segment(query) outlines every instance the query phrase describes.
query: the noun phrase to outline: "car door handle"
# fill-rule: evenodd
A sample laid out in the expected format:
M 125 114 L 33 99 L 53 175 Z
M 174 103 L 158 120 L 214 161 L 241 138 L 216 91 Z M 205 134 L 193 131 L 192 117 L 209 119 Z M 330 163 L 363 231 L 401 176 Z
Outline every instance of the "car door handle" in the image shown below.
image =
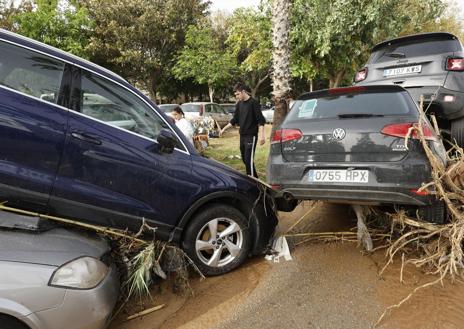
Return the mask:
M 98 145 L 100 145 L 102 144 L 101 140 L 100 140 L 85 133 L 77 132 L 72 132 L 71 135 L 74 138 L 87 142 Z

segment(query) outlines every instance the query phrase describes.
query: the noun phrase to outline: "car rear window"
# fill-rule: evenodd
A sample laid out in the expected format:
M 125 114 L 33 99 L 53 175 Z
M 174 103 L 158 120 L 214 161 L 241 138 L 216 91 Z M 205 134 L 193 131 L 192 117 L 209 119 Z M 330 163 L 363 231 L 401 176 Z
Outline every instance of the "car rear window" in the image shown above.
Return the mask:
M 414 113 L 417 115 L 416 105 L 406 91 L 402 92 L 377 92 L 357 93 L 331 95 L 315 98 L 297 100 L 293 105 L 285 121 L 288 122 L 305 120 L 324 119 L 337 118 L 341 115 L 380 115 L 384 116 L 407 115 Z
M 189 104 L 184 104 L 180 106 L 182 107 L 183 112 L 199 112 L 199 105 Z
M 368 63 L 378 63 L 395 60 L 403 58 L 408 58 L 421 56 L 434 55 L 444 53 L 456 52 L 460 50 L 460 43 L 456 40 L 446 40 L 433 39 L 429 40 L 418 40 L 408 41 L 401 43 L 397 43 L 390 45 L 388 45 L 372 53 Z

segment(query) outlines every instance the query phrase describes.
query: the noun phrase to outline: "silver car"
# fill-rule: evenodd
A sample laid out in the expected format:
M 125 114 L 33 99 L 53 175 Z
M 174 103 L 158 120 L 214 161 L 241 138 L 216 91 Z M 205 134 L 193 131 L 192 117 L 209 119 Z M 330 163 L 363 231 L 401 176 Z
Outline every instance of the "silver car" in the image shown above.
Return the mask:
M 109 250 L 108 244 L 101 239 L 62 229 L 53 229 L 42 233 L 0 229 L 0 328 L 8 329 L 98 329 L 106 326 L 118 297 L 119 279 L 115 267 L 104 260 Z
M 419 102 L 420 96 L 423 95 L 426 107 L 430 104 L 428 112 L 436 114 L 440 127 L 454 138 L 460 146 L 464 146 L 464 54 L 463 47 L 457 37 L 449 33 L 438 32 L 436 33 L 425 33 L 407 36 L 382 42 L 375 46 L 365 67 L 357 72 L 354 81 L 358 85 L 370 85 L 389 84 L 402 86 L 409 92 L 415 101 Z
M 229 113 L 223 108 L 218 104 L 214 103 L 204 102 L 193 102 L 191 103 L 185 103 L 181 105 L 181 107 L 187 119 L 195 119 L 201 116 L 209 116 L 213 118 L 218 124 L 221 128 L 229 123 L 232 118 L 232 114 Z

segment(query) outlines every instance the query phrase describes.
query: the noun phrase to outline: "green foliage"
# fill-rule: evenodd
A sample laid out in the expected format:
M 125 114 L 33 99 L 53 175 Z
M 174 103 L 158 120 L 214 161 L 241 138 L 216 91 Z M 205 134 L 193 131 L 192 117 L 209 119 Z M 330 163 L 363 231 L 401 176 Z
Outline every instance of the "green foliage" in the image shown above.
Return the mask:
M 241 8 L 236 10 L 231 18 L 230 26 L 228 36 L 226 43 L 237 60 L 239 67 L 239 73 L 241 77 L 252 89 L 253 96 L 261 84 L 269 75 L 270 68 L 272 63 L 272 51 L 271 28 L 270 12 L 263 9 L 258 10 Z
M 190 26 L 187 31 L 186 35 L 185 44 L 177 59 L 177 63 L 173 69 L 175 76 L 180 79 L 193 78 L 198 84 L 206 84 L 210 87 L 210 91 L 217 87 L 223 86 L 231 81 L 236 65 L 233 55 L 225 50 L 221 41 L 209 23 L 202 26 Z
M 188 26 L 202 20 L 206 15 L 205 11 L 210 2 L 198 0 L 120 0 L 114 1 L 92 0 L 81 0 L 89 10 L 95 22 L 95 29 L 89 47 L 93 60 L 116 71 L 128 79 L 141 83 L 150 93 L 154 99 L 159 86 L 159 84 L 169 76 L 175 54 L 183 47 L 185 35 Z
M 28 2 L 23 2 L 19 8 L 2 8 L 2 18 L 5 17 L 2 21 L 3 26 L 20 34 L 72 53 L 82 57 L 87 57 L 86 49 L 92 28 L 92 23 L 88 16 L 88 13 L 86 9 L 75 4 L 70 4 L 60 7 L 57 0 L 48 1 L 46 0 L 37 0 L 35 4 Z
M 308 79 L 314 78 L 316 74 L 331 80 L 331 86 L 336 86 L 349 72 L 351 77 L 353 71 L 365 62 L 372 46 L 383 40 L 396 37 L 404 30 L 408 28 L 413 32 L 421 32 L 424 25 L 440 16 L 443 12 L 443 0 L 431 0 L 427 1 L 413 0 L 400 1 L 394 0 L 336 0 L 331 2 L 322 0 L 294 0 L 292 7 L 292 27 L 291 36 L 293 53 L 292 54 L 292 63 L 293 75 Z

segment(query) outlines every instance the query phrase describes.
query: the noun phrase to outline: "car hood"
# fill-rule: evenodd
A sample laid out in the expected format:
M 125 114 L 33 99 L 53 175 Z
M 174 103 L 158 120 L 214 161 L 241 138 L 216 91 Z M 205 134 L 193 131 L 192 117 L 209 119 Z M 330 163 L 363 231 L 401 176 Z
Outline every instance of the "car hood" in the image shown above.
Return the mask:
M 55 266 L 60 266 L 65 263 L 82 256 L 89 256 L 99 258 L 109 250 L 109 246 L 104 240 L 86 232 L 76 232 L 64 229 L 55 229 L 41 233 L 15 230 L 2 230 L 0 232 L 0 260 L 28 263 L 32 263 Z

